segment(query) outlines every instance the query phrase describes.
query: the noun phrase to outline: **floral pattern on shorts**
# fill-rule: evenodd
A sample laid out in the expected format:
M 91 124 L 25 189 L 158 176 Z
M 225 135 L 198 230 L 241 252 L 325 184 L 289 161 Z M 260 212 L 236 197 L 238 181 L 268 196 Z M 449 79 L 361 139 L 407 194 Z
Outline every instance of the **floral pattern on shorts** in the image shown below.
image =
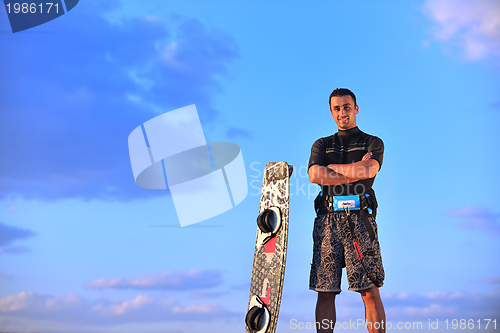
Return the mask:
M 336 212 L 320 215 L 315 219 L 313 233 L 313 257 L 311 268 L 309 288 L 316 291 L 340 293 L 342 268 L 346 267 L 349 286 L 349 290 L 358 291 L 366 290 L 374 285 L 381 288 L 385 277 L 377 234 L 377 226 L 374 218 L 370 215 L 368 218 L 376 237 L 372 242 L 357 211 L 351 211 L 350 216 L 354 226 L 354 240 L 350 236 L 349 222 L 345 212 Z M 357 242 L 361 252 L 364 265 L 370 274 L 368 274 L 357 256 L 353 241 Z

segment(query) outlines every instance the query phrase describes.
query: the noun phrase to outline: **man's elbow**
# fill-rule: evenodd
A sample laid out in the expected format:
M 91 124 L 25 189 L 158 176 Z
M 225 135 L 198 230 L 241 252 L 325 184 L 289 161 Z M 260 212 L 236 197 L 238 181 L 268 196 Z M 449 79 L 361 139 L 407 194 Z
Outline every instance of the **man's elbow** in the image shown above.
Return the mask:
M 308 176 L 311 183 L 317 183 L 318 181 L 318 174 L 317 169 L 318 165 L 314 165 L 310 167 L 308 171 Z
M 309 178 L 309 179 L 311 183 L 315 183 L 316 181 L 316 175 L 312 172 L 310 170 L 308 174 Z
M 367 178 L 374 178 L 378 172 L 378 169 L 376 168 L 370 168 L 370 169 L 368 173 L 369 177 Z
M 366 179 L 367 178 L 374 178 L 378 172 L 380 168 L 379 163 L 375 160 L 372 161 L 367 167 L 366 173 L 367 175 Z

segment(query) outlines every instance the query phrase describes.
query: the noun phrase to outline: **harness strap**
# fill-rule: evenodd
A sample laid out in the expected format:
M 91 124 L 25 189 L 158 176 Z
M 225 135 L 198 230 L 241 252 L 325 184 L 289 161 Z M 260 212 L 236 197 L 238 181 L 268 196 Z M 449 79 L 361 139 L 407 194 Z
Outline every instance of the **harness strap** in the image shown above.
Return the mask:
M 373 242 L 375 239 L 375 233 L 369 221 L 368 217 L 368 213 L 367 209 L 361 209 L 360 212 L 360 217 L 364 225 L 366 230 L 368 231 L 370 239 Z
M 348 236 L 353 242 L 355 249 L 356 252 L 359 260 L 367 274 L 369 279 L 376 285 L 378 284 L 376 282 L 377 280 L 366 267 L 364 263 L 360 248 L 359 247 L 358 242 L 356 242 L 354 237 L 355 235 L 354 228 L 355 226 L 350 216 L 349 210 L 347 208 L 345 211 L 347 217 L 349 229 Z M 373 255 L 373 253 L 368 253 L 368 255 Z

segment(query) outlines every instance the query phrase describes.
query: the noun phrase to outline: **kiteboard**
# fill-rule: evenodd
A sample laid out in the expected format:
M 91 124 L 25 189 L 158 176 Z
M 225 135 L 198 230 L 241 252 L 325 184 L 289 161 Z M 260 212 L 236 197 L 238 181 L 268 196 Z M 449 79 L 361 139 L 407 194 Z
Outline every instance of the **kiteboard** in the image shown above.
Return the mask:
M 275 333 L 281 300 L 286 259 L 288 235 L 289 205 L 289 179 L 291 170 L 286 162 L 268 162 L 265 167 L 261 193 L 259 214 L 257 218 L 257 233 L 247 314 L 245 319 L 246 325 L 245 333 Z

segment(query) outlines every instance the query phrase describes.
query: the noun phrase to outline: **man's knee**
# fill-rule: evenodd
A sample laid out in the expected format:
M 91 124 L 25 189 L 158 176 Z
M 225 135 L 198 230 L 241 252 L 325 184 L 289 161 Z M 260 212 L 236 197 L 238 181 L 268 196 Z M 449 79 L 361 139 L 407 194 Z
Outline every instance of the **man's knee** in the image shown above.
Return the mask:
M 360 291 L 360 293 L 365 303 L 367 302 L 371 303 L 376 302 L 380 302 L 381 300 L 379 290 L 379 288 L 375 286 L 372 286 L 372 287 L 366 290 Z
M 332 302 L 332 304 L 335 300 L 336 293 L 328 292 L 318 292 L 318 302 Z

